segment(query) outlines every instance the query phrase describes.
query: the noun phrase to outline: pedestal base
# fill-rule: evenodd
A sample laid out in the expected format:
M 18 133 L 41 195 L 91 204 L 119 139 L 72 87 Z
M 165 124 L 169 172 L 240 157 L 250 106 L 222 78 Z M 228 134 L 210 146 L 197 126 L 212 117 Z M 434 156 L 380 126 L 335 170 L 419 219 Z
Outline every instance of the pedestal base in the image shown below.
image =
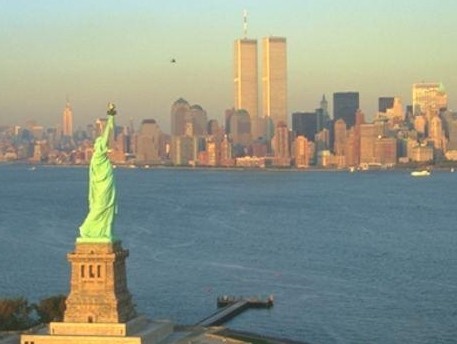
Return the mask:
M 151 321 L 141 316 L 133 319 L 126 323 L 119 323 L 115 324 L 109 323 L 76 323 L 54 322 L 49 324 L 49 334 L 27 334 L 21 335 L 21 344 L 121 344 L 158 344 L 173 332 L 173 323 L 166 321 Z

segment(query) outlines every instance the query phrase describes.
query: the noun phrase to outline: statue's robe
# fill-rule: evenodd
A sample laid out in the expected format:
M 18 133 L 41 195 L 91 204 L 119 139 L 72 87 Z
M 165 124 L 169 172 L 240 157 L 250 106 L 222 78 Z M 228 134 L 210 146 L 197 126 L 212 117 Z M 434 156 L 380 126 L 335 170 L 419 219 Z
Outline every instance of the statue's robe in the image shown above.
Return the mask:
M 114 221 L 117 206 L 116 201 L 116 189 L 112 166 L 108 157 L 108 143 L 111 132 L 114 132 L 114 116 L 108 116 L 108 120 L 102 136 L 97 138 L 94 145 L 94 152 L 90 162 L 89 175 L 89 211 L 87 216 L 80 228 L 80 236 L 83 240 L 87 239 L 89 240 L 116 241 L 113 231 Z

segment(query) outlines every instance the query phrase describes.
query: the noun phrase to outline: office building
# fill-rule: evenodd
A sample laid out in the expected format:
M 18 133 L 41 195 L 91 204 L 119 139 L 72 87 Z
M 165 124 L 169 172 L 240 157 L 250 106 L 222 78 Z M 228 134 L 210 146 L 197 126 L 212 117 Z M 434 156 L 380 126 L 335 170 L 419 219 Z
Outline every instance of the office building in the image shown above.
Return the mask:
M 262 64 L 262 109 L 264 116 L 270 118 L 273 122 L 274 129 L 279 122 L 283 122 L 287 125 L 288 121 L 287 114 L 287 62 L 286 39 L 281 37 L 268 37 L 263 39 Z
M 333 94 L 333 99 L 334 121 L 336 121 L 340 118 L 344 120 L 348 128 L 349 128 L 355 125 L 356 112 L 359 108 L 359 92 L 338 92 Z
M 160 142 L 162 133 L 157 123 L 154 119 L 146 119 L 142 121 L 139 133 L 136 138 L 136 160 L 141 163 L 146 163 L 148 164 L 157 163 L 159 160 Z
M 185 124 L 189 119 L 190 105 L 185 99 L 181 98 L 176 100 L 172 106 L 171 111 L 171 135 L 176 136 L 185 135 Z
M 383 137 L 375 139 L 374 146 L 374 161 L 382 165 L 392 166 L 397 163 L 397 142 L 396 138 L 390 137 Z
M 378 112 L 382 113 L 386 113 L 387 109 L 389 109 L 393 107 L 394 101 L 394 97 L 379 97 L 378 100 Z
M 249 39 L 239 39 L 234 42 L 234 102 L 236 110 L 246 110 L 249 114 L 251 118 L 258 118 L 258 65 L 257 44 L 257 40 Z
M 276 127 L 274 136 L 272 140 L 272 145 L 274 153 L 274 157 L 273 164 L 279 167 L 286 167 L 290 166 L 291 160 L 289 136 L 289 130 L 284 122 L 279 122 Z
M 375 124 L 362 124 L 360 127 L 360 164 L 371 164 L 375 162 L 374 151 L 374 147 L 376 138 L 375 131 Z
M 190 108 L 189 119 L 187 120 L 191 120 L 193 125 L 193 129 L 194 135 L 201 136 L 203 136 L 207 134 L 207 128 L 208 124 L 207 115 L 206 111 L 199 105 L 192 105 Z
M 310 157 L 308 145 L 308 140 L 303 136 L 301 135 L 295 138 L 294 145 L 294 146 L 295 167 L 300 168 L 305 168 L 309 167 Z
M 447 108 L 447 94 L 443 84 L 434 82 L 436 83 L 417 83 L 413 84 L 412 91 L 412 101 L 413 111 L 414 115 L 425 115 L 428 123 L 429 123 L 432 117 L 439 114 L 440 109 Z
M 70 138 L 73 134 L 73 116 L 72 109 L 69 102 L 67 102 L 63 112 L 62 121 L 62 135 L 65 136 L 70 136 Z
M 343 119 L 339 118 L 335 123 L 334 126 L 334 151 L 335 155 L 340 156 L 345 154 L 345 149 L 347 133 L 347 129 L 346 124 Z
M 245 147 L 249 146 L 252 142 L 251 127 L 251 123 L 249 113 L 245 110 L 237 110 L 230 118 L 230 136 L 232 140 L 234 145 L 241 145 Z
M 293 133 L 297 136 L 301 135 L 307 138 L 308 141 L 315 141 L 315 136 L 318 132 L 317 128 L 318 128 L 317 118 L 318 116 L 316 112 L 294 112 L 292 115 L 292 129 Z

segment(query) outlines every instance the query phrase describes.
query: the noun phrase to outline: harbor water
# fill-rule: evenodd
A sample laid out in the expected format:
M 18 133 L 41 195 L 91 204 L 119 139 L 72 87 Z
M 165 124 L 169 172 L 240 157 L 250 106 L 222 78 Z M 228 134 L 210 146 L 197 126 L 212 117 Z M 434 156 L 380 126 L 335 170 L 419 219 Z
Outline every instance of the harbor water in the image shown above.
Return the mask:
M 130 169 L 116 168 L 119 210 L 115 230 L 130 253 L 127 263 L 128 284 L 138 311 L 154 319 L 168 319 L 179 324 L 195 324 L 215 311 L 217 297 L 222 295 L 267 297 L 274 294 L 275 304 L 271 309 L 248 310 L 225 325 L 230 328 L 313 343 L 456 343 L 457 336 L 457 173 L 435 172 L 425 178 L 413 178 L 407 171 L 347 172 L 324 172 L 174 169 Z M 87 214 L 88 173 L 85 167 L 39 167 L 32 169 L 25 165 L 0 165 L 0 297 L 25 296 L 31 303 L 55 294 L 67 294 L 69 290 L 69 266 L 65 255 L 73 249 L 78 229 Z

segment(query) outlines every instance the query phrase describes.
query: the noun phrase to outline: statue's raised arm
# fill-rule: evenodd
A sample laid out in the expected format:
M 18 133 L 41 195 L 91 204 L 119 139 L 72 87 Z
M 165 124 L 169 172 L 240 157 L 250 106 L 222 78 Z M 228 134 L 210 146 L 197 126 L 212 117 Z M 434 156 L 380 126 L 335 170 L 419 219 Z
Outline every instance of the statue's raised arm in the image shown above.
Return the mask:
M 102 134 L 95 140 L 93 156 L 92 156 L 89 169 L 89 195 L 88 199 L 89 205 L 89 211 L 87 216 L 80 228 L 80 237 L 76 240 L 79 242 L 113 242 L 117 240 L 114 234 L 114 221 L 117 207 L 116 200 L 116 190 L 113 169 L 108 156 L 108 147 L 110 135 L 114 132 L 115 125 L 114 120 L 114 116 L 116 112 L 114 104 L 109 103 L 107 112 L 108 118 Z

